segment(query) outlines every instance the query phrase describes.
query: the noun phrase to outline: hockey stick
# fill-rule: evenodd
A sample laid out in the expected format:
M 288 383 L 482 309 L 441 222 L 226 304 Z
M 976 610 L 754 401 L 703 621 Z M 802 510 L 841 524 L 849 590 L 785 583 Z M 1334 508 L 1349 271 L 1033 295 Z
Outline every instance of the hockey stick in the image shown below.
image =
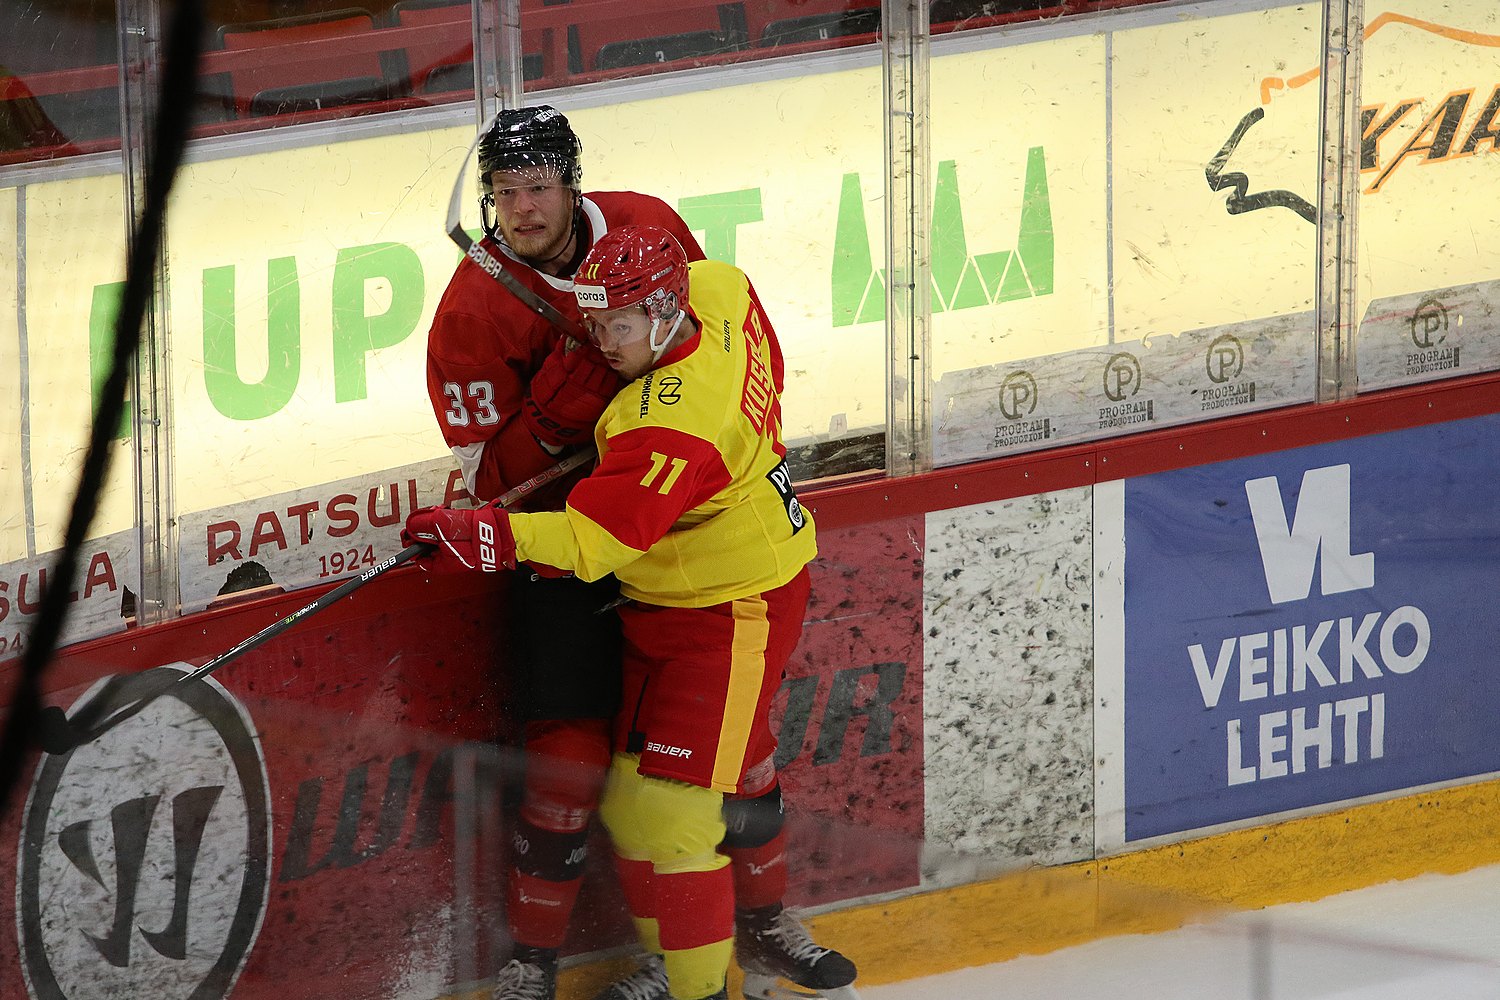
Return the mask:
M 186 147 L 192 100 L 197 88 L 200 41 L 204 25 L 203 4 L 187 0 L 177 5 L 166 32 L 159 98 L 156 105 L 154 137 L 144 161 L 144 197 L 127 242 L 126 278 L 118 303 L 107 373 L 99 384 L 89 441 L 66 526 L 63 543 L 31 627 L 15 683 L 11 688 L 5 729 L 0 738 L 0 813 L 8 807 L 34 726 L 40 722 L 40 682 L 48 669 L 68 614 L 70 589 L 78 566 L 81 547 L 100 506 L 101 493 L 115 447 L 111 439 L 125 409 L 126 390 L 141 337 L 142 324 L 154 294 L 154 277 L 165 225 L 165 206 Z
M 447 219 L 447 233 L 468 258 L 515 296 L 520 302 L 578 344 L 586 342 L 589 336 L 577 322 L 562 313 L 527 287 L 492 254 L 472 238 L 462 224 L 461 211 L 467 170 L 477 151 L 479 143 L 488 130 L 487 126 L 480 130 L 469 148 L 461 165 L 450 198 Z
M 155 701 L 212 673 L 228 663 L 285 631 L 299 621 L 332 605 L 387 571 L 433 549 L 429 544 L 417 543 L 388 558 L 251 636 L 192 671 L 173 678 L 158 690 L 150 692 L 99 721 L 86 705 L 75 718 L 69 719 L 62 708 L 53 705 L 42 709 L 38 718 L 38 735 L 41 746 L 48 754 L 61 755 L 93 740 L 138 714 Z M 506 492 L 492 506 L 507 507 L 539 488 L 558 479 L 593 457 L 592 452 L 584 451 L 572 455 Z

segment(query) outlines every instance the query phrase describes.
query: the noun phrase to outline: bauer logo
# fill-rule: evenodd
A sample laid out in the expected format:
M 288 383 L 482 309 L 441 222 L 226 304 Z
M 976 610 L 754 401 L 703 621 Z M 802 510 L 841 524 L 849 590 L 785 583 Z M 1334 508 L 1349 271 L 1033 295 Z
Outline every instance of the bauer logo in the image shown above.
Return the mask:
M 575 284 L 574 289 L 576 300 L 580 308 L 591 309 L 607 309 L 608 301 L 605 289 L 601 286 Z
M 1500 628 L 1488 604 L 1500 585 L 1500 519 L 1493 502 L 1493 482 L 1500 473 L 1500 416 L 1490 416 L 1225 462 L 1130 480 L 1125 489 L 1125 839 L 1135 840 L 1493 772 L 1500 768 L 1500 738 L 1488 721 L 1500 710 L 1500 693 L 1491 681 Z
M 247 713 L 221 686 L 209 679 L 174 691 L 96 740 L 61 756 L 43 755 L 27 804 L 17 863 L 16 899 L 22 967 L 30 994 L 39 1000 L 91 1000 L 145 997 L 162 1000 L 215 1000 L 229 996 L 253 946 L 266 911 L 271 834 L 267 775 Z M 80 702 L 115 710 L 160 687 L 164 675 L 180 675 L 184 670 L 164 667 L 100 683 Z

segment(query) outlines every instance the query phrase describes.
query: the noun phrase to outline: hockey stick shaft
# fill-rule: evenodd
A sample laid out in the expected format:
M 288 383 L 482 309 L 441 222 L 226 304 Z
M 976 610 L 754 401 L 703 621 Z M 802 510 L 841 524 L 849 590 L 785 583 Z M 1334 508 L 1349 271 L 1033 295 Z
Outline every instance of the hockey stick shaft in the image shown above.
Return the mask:
M 423 543 L 416 543 L 346 581 L 290 614 L 276 621 L 195 669 L 175 679 L 163 689 L 124 707 L 75 735 L 78 744 L 89 742 L 139 713 L 155 701 L 210 674 L 290 628 L 302 619 L 327 608 L 385 572 L 420 555 L 431 547 Z
M 164 688 L 119 709 L 105 718 L 80 729 L 69 721 L 60 708 L 45 710 L 43 715 L 52 715 L 51 720 L 43 719 L 43 747 L 53 754 L 91 741 L 138 714 L 156 700 L 213 673 L 222 667 L 290 628 L 301 620 L 325 609 L 389 570 L 421 555 L 433 547 L 424 543 L 416 543 L 351 578 L 288 615 L 272 623 L 201 666 L 176 678 Z M 594 456 L 585 450 L 568 457 L 506 492 L 493 504 L 504 509 L 543 486 L 556 480 L 582 465 Z

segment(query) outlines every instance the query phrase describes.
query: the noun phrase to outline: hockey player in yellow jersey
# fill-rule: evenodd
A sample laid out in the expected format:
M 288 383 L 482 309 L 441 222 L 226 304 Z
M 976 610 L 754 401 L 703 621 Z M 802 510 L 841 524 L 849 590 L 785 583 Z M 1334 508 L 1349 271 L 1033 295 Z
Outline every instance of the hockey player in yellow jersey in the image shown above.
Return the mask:
M 755 843 L 757 829 L 782 829 L 768 708 L 801 633 L 808 594 L 808 563 L 816 553 L 815 526 L 796 499 L 781 437 L 782 353 L 749 277 L 729 263 L 687 260 L 670 232 L 627 225 L 603 235 L 579 267 L 574 290 L 594 343 L 627 384 L 595 426 L 599 466 L 573 489 L 563 512 L 509 513 L 497 508 L 421 511 L 407 521 L 408 537 L 437 545 L 436 559 L 488 571 L 528 563 L 593 579 L 614 573 L 628 602 L 620 608 L 625 647 L 622 710 L 615 723 L 615 750 L 599 812 L 615 846 L 623 890 L 645 948 L 664 957 L 670 996 L 683 1000 L 726 997 L 725 972 L 737 945 L 748 996 L 766 995 L 778 975 L 837 1000 L 852 1000 L 855 968 L 843 955 L 815 945 L 776 901 L 740 901 L 741 931 L 735 939 L 736 886 L 724 853 L 726 815 Z

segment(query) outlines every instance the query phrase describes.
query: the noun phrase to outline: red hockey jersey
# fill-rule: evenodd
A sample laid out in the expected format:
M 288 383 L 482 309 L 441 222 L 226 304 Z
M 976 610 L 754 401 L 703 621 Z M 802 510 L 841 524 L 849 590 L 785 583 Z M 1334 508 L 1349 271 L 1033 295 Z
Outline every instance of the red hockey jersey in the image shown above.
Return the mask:
M 481 500 L 491 500 L 558 461 L 538 444 L 519 417 L 530 379 L 562 335 L 467 257 L 460 262 L 439 303 L 428 337 L 427 380 L 430 399 L 445 439 L 458 460 L 467 490 Z M 703 251 L 680 217 L 661 199 L 633 192 L 593 192 L 582 197 L 584 236 L 590 246 L 608 229 L 629 224 L 658 226 L 674 233 L 691 261 L 703 258 Z M 486 239 L 483 245 L 530 289 L 569 318 L 579 319 L 571 278 L 552 277 L 525 265 L 498 242 Z M 566 490 L 552 490 L 529 497 L 531 508 L 559 506 Z

